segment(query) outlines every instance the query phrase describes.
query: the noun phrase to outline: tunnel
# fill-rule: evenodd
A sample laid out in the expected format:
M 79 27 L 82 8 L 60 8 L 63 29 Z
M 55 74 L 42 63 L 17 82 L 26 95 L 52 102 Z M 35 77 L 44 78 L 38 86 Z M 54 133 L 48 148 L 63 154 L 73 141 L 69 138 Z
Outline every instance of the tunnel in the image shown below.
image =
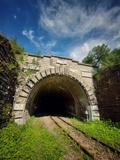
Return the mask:
M 60 84 L 58 86 L 54 84 L 53 86 L 53 84 L 50 86 L 48 86 L 43 89 L 42 92 L 39 91 L 36 96 L 33 103 L 34 103 L 34 110 L 35 108 L 34 112 L 35 116 L 44 115 L 66 115 L 69 109 L 68 106 L 73 105 L 74 105 L 74 101 L 72 97 L 68 91 L 64 90 L 64 88 L 62 88 Z
M 33 115 L 37 117 L 46 115 L 59 116 L 74 116 L 80 119 L 86 119 L 85 110 L 88 109 L 89 103 L 86 92 L 85 91 L 81 84 L 73 78 L 63 75 L 51 75 L 46 77 L 45 77 L 37 83 L 36 84 L 31 92 L 31 93 L 28 98 L 27 105 L 27 109 L 31 117 Z

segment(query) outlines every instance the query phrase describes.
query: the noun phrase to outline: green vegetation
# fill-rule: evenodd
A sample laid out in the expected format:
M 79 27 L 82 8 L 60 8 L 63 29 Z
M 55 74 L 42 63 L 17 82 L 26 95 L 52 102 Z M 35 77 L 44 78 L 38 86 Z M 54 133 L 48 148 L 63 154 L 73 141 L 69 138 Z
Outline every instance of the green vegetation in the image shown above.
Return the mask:
M 75 153 L 71 152 L 74 150 L 75 152 L 77 151 L 82 158 L 80 159 L 85 160 L 90 160 L 88 156 L 85 156 L 81 154 L 80 149 L 77 145 L 72 142 L 64 133 L 57 128 L 55 128 L 55 131 L 56 135 L 55 135 L 51 133 L 46 129 L 43 126 L 39 119 L 37 119 L 33 117 L 31 117 L 27 122 L 26 124 L 21 126 L 16 124 L 12 122 L 7 125 L 7 127 L 2 128 L 0 131 L 0 160 L 6 159 L 13 160 L 40 160 L 64 160 L 66 156 L 71 156 Z M 73 150 L 70 150 L 71 147 Z
M 46 129 L 44 127 L 40 120 L 33 117 L 31 117 L 27 122 L 25 125 L 20 126 L 12 122 L 7 125 L 7 127 L 2 128 L 0 131 L 0 160 L 6 159 L 13 160 L 27 160 L 25 159 L 32 160 L 63 160 L 68 159 L 73 156 L 77 157 L 79 156 L 78 160 L 89 160 L 91 159 L 87 156 L 82 155 L 82 153 L 79 147 L 75 144 L 66 136 L 64 132 L 60 131 L 59 128 L 55 128 L 54 131 L 55 134 L 53 134 Z M 91 121 L 84 123 L 74 118 L 70 119 L 76 127 L 85 132 L 89 136 L 95 137 L 99 140 L 104 142 L 109 145 L 114 147 L 120 150 L 120 123 L 118 123 L 114 124 L 113 122 L 109 121 Z
M 28 56 L 25 52 L 24 48 L 20 45 L 18 43 L 16 38 L 7 39 L 6 35 L 4 33 L 0 33 L 0 58 L 0 76 L 2 77 L 10 75 L 12 80 L 9 82 L 7 83 L 10 83 L 8 90 L 6 88 L 6 92 L 11 96 L 10 101 L 8 101 L 8 97 L 4 97 L 3 92 L 2 93 L 1 91 L 2 95 L 0 95 L 0 101 L 2 102 L 0 105 L 0 127 L 3 127 L 8 121 L 8 116 L 10 119 L 10 115 L 7 113 L 12 111 L 10 108 L 8 112 L 8 108 L 10 107 L 6 107 L 10 105 L 12 106 L 13 100 L 12 101 L 15 88 L 15 85 L 22 83 L 24 83 L 31 77 L 34 72 L 34 70 L 32 70 L 30 64 L 26 61 Z M 34 58 L 32 63 L 33 63 L 34 68 L 37 68 L 39 65 L 38 60 L 39 59 L 35 58 L 40 55 L 40 52 L 38 52 L 34 54 L 36 57 Z M 23 70 L 23 65 L 25 65 L 26 63 L 26 69 Z M 4 81 L 0 84 L 4 86 Z M 10 91 L 10 90 L 12 89 L 12 95 Z M 8 78 L 7 81 L 9 78 L 8 76 Z M 6 114 L 6 119 L 5 117 Z M 4 91 L 5 93 L 5 90 Z
M 34 53 L 35 56 L 39 57 L 41 53 L 39 52 Z
M 9 41 L 11 45 L 12 49 L 12 51 L 16 54 L 21 55 L 19 54 L 23 54 L 24 50 L 24 48 L 18 44 L 17 39 L 18 38 L 12 38 L 14 39 L 10 39 Z
M 83 63 L 87 63 L 92 64 L 97 67 L 101 67 L 102 64 L 105 60 L 107 56 L 108 58 L 108 56 L 110 52 L 110 50 L 107 46 L 107 45 L 104 44 L 100 46 L 99 45 L 93 48 L 88 54 L 82 61 Z
M 115 49 L 111 51 L 109 47 L 108 49 L 108 46 L 104 44 L 100 45 L 102 46 L 99 45 L 93 48 L 88 54 L 82 61 L 84 63 L 86 63 L 91 64 L 98 68 L 97 73 L 94 75 L 97 77 L 99 77 L 100 73 L 106 69 L 111 67 L 117 64 L 120 64 L 120 49 L 116 48 Z
M 0 160 L 6 159 L 13 160 L 18 160 L 16 159 L 23 160 L 27 160 L 25 159 L 34 160 L 51 160 L 62 159 L 64 151 L 63 150 L 60 143 L 56 140 L 54 136 L 45 129 L 44 129 L 42 125 L 33 125 L 33 118 L 29 119 L 29 120 L 26 125 L 18 126 L 17 124 L 11 123 L 6 127 L 3 128 L 0 132 Z
M 18 44 L 17 39 L 18 38 L 12 38 L 14 39 L 9 39 L 10 45 L 11 43 L 12 50 L 15 55 L 17 61 L 20 67 L 19 71 L 18 72 L 18 80 L 21 81 L 25 80 L 26 78 L 29 79 L 30 77 L 34 72 L 34 71 L 30 69 L 29 63 L 27 62 L 27 58 L 28 56 L 25 52 L 24 48 L 20 45 Z M 39 59 L 35 58 L 34 58 L 32 62 L 32 63 L 36 69 L 39 65 L 38 60 Z M 26 65 L 27 69 L 23 72 L 22 68 L 23 66 L 21 65 Z M 40 52 L 38 52 L 34 54 L 36 57 L 39 57 L 40 56 Z
M 111 146 L 118 149 L 119 151 L 120 149 L 120 123 L 116 123 L 115 125 L 112 121 L 98 121 L 100 120 L 93 121 L 89 121 L 85 123 L 81 122 L 78 120 L 74 118 L 73 117 L 72 121 L 74 125 L 75 126 L 86 133 L 89 136 L 91 136 Z
M 6 126 L 12 116 L 12 112 L 13 106 L 11 104 L 7 104 L 6 106 L 2 108 L 0 116 L 0 120 L 1 120 L 3 124 L 2 127 Z
M 26 61 L 27 55 L 23 52 L 25 52 L 24 48 L 18 44 L 17 39 L 18 38 L 12 38 L 14 39 L 9 39 L 10 45 L 11 43 L 12 50 L 16 58 L 17 63 L 18 61 L 19 66 L 20 66 Z M 19 73 L 22 71 L 19 69 L 18 73 Z

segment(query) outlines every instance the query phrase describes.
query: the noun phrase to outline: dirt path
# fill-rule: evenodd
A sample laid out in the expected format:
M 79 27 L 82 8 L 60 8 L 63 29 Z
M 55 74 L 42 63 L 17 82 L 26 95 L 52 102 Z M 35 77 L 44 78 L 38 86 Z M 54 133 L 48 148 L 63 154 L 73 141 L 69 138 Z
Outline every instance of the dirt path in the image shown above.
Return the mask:
M 85 156 L 86 157 L 85 155 L 79 147 L 74 143 L 74 144 L 69 141 L 73 141 L 68 138 L 69 139 L 68 141 L 70 142 L 68 142 L 65 140 L 66 138 L 64 135 L 62 140 L 61 138 L 61 143 L 65 145 L 64 146 L 65 150 L 67 150 L 66 154 L 64 156 L 64 160 L 84 160 Z M 57 126 L 50 117 L 51 116 L 44 116 L 42 117 L 36 118 L 36 122 L 37 121 L 43 122 L 42 123 L 46 129 L 50 131 L 51 133 L 55 135 L 56 138 L 61 137 L 60 133 L 61 134 L 59 131 L 60 131 L 59 127 L 57 127 Z

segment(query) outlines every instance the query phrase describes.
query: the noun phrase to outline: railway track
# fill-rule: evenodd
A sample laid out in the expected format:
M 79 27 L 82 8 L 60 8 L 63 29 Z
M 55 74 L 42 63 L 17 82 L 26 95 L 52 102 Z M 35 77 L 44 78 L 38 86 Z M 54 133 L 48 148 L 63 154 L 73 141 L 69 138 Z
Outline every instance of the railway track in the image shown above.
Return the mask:
M 120 160 L 120 153 L 119 151 L 115 149 L 110 146 L 107 145 L 102 142 L 101 142 L 96 139 L 95 138 L 86 136 L 86 134 L 78 129 L 74 126 L 61 117 L 56 117 L 50 116 L 50 117 L 54 122 L 57 126 L 58 126 L 80 147 L 83 151 L 83 152 L 92 158 L 96 160 Z
M 90 138 L 100 143 L 104 146 L 108 148 L 115 153 L 119 154 L 120 156 L 120 150 L 117 149 L 111 146 L 110 146 L 107 144 L 91 136 Z M 88 137 L 88 135 L 86 133 L 72 125 L 72 124 L 68 122 L 64 119 L 60 117 L 57 117 L 63 121 L 77 130 L 81 132 L 86 136 Z

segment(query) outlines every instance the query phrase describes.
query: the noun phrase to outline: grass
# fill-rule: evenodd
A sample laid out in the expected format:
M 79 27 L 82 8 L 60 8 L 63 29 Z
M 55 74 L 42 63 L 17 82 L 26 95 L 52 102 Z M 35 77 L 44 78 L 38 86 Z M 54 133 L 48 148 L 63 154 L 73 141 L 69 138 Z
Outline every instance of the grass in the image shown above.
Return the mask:
M 64 154 L 64 150 L 63 149 L 57 140 L 51 133 L 44 129 L 42 125 L 36 125 L 36 126 L 32 124 L 33 122 L 33 118 L 31 118 L 27 123 L 26 125 L 18 126 L 18 125 L 13 123 L 4 128 L 0 131 L 0 160 L 6 159 L 13 160 L 27 160 L 25 159 L 34 160 L 57 160 L 55 159 L 61 160 Z
M 68 135 L 67 136 L 68 132 L 65 132 L 60 129 L 56 128 L 54 130 L 56 134 L 57 132 L 57 140 L 61 143 L 63 144 L 65 153 L 64 157 L 66 157 L 65 160 L 67 157 L 67 160 L 71 159 L 71 160 L 75 159 L 73 160 L 92 160 L 92 158 L 87 155 L 86 155 L 82 152 L 80 147 L 72 140 L 71 139 Z
M 40 121 L 36 121 L 34 117 L 31 117 L 27 122 L 25 125 L 18 125 L 12 122 L 7 125 L 7 126 L 0 130 L 0 160 L 8 160 L 6 159 L 13 160 L 45 160 L 60 160 L 71 159 L 71 157 L 76 157 L 77 160 L 89 160 L 91 159 L 87 156 L 83 155 L 80 149 L 72 140 L 68 138 L 66 134 L 60 130 L 61 129 L 55 128 L 54 130 L 56 134 L 53 135 L 52 133 L 45 129 L 41 122 Z M 109 145 L 114 147 L 120 150 L 120 123 L 115 124 L 110 121 L 97 121 L 81 122 L 78 120 L 74 118 L 72 118 L 72 123 L 78 128 L 85 132 L 88 136 L 92 136 L 104 142 Z
M 91 159 L 87 156 L 81 154 L 80 148 L 69 139 L 67 137 L 63 132 L 56 128 L 55 129 L 56 134 L 57 132 L 57 137 L 44 128 L 44 127 L 41 123 L 36 121 L 34 117 L 31 117 L 27 122 L 25 125 L 21 125 L 21 126 L 14 123 L 13 122 L 8 124 L 7 126 L 0 130 L 0 160 L 26 160 L 65 160 L 67 156 L 67 159 L 71 158 L 74 154 L 75 155 L 80 157 L 76 160 L 89 160 Z
M 113 122 L 109 121 L 101 121 L 97 120 L 95 121 L 81 122 L 78 120 L 74 118 L 71 118 L 72 122 L 74 125 L 75 126 L 86 133 L 89 136 L 91 136 L 111 146 L 119 150 L 120 150 L 120 123 L 118 123 L 114 124 Z

